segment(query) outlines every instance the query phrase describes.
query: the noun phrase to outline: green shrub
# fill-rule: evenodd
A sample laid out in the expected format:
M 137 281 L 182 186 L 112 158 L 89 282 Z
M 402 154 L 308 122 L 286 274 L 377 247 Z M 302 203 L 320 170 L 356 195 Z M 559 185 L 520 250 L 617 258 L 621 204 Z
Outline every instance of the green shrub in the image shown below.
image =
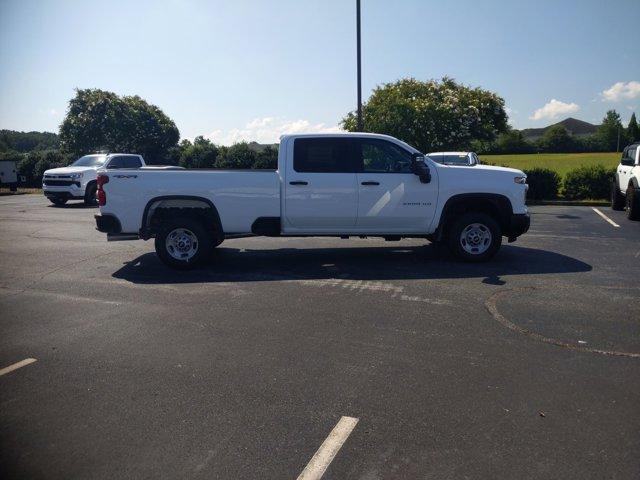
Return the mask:
M 529 186 L 529 189 L 527 193 L 527 198 L 532 200 L 553 199 L 557 197 L 561 179 L 557 172 L 546 168 L 534 168 L 532 169 L 524 170 L 524 172 L 527 176 L 527 182 Z
M 593 166 L 584 166 L 568 172 L 564 180 L 564 195 L 569 199 L 605 199 L 609 197 L 611 181 L 615 173 L 615 168 L 606 168 L 600 164 Z

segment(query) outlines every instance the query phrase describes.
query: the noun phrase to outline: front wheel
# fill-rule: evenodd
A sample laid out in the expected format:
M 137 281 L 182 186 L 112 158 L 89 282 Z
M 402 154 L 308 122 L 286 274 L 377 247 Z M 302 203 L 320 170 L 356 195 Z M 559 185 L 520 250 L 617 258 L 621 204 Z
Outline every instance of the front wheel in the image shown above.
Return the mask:
M 611 208 L 614 210 L 620 211 L 624 209 L 625 205 L 625 197 L 621 193 L 619 189 L 617 184 L 617 180 L 614 179 L 611 186 Z
M 449 248 L 456 257 L 468 262 L 479 262 L 486 261 L 492 258 L 501 246 L 502 240 L 502 234 L 500 226 L 490 215 L 480 212 L 469 212 L 454 221 L 448 231 L 447 240 Z
M 206 232 L 201 223 L 196 220 L 187 218 L 168 222 L 163 226 L 156 236 L 155 241 L 155 246 L 156 252 L 163 263 L 172 268 L 185 270 L 193 268 L 205 260 L 210 253 L 213 245 L 211 235 Z
M 85 205 L 89 206 L 93 206 L 97 205 L 97 183 L 89 183 L 86 188 L 84 197 L 84 201 Z
M 626 200 L 627 216 L 629 220 L 640 220 L 640 199 L 636 192 L 637 192 L 633 186 L 629 186 L 627 190 L 626 196 Z

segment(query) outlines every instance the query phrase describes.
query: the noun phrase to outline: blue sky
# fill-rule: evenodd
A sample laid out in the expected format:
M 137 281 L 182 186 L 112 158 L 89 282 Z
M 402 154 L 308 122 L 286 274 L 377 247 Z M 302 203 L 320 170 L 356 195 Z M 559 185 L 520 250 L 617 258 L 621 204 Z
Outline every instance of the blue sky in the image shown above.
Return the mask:
M 117 1 L 54 1 L 0 0 L 0 128 L 57 131 L 75 88 L 101 88 L 121 94 L 137 94 L 162 108 L 176 123 L 184 139 L 204 134 L 220 144 L 240 140 L 275 141 L 280 133 L 300 131 L 332 131 L 346 112 L 355 108 L 355 0 L 200 1 L 196 0 Z M 598 123 L 608 108 L 616 108 L 627 122 L 633 109 L 640 114 L 640 2 L 636 0 L 605 1 L 474 1 L 362 0 L 363 94 L 365 100 L 376 85 L 409 76 L 424 79 L 450 76 L 463 83 L 493 90 L 505 99 L 512 125 L 518 128 L 541 126 L 571 116 Z

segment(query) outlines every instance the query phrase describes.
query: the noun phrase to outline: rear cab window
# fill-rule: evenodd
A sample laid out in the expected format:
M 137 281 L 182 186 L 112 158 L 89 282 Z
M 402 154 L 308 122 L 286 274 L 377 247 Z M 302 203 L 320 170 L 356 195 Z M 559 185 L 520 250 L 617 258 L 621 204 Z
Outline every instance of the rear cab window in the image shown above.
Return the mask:
M 318 138 L 299 138 L 295 140 L 294 147 L 294 157 L 293 168 L 296 172 L 315 173 L 354 173 L 348 140 L 344 138 L 320 137 Z

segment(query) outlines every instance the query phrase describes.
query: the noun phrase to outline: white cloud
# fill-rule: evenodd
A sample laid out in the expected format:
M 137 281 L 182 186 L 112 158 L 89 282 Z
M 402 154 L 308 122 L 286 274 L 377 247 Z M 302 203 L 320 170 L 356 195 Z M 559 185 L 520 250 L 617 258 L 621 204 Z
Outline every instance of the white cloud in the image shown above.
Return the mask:
M 567 103 L 554 99 L 553 99 L 542 107 L 536 110 L 530 118 L 531 120 L 554 119 L 560 116 L 574 113 L 580 110 L 579 104 L 573 103 Z
M 608 101 L 617 102 L 623 100 L 628 100 L 640 97 L 640 82 L 636 81 L 632 81 L 628 82 L 618 82 L 611 86 L 609 89 L 605 90 L 601 93 L 602 101 Z
M 277 117 L 264 117 L 254 119 L 246 124 L 243 128 L 234 128 L 226 131 L 219 129 L 215 130 L 207 135 L 204 136 L 217 144 L 228 145 L 242 141 L 255 141 L 259 143 L 277 143 L 280 136 L 284 134 L 305 133 L 333 133 L 342 131 L 340 127 L 327 125 L 323 123 L 312 123 L 307 120 L 288 120 Z

